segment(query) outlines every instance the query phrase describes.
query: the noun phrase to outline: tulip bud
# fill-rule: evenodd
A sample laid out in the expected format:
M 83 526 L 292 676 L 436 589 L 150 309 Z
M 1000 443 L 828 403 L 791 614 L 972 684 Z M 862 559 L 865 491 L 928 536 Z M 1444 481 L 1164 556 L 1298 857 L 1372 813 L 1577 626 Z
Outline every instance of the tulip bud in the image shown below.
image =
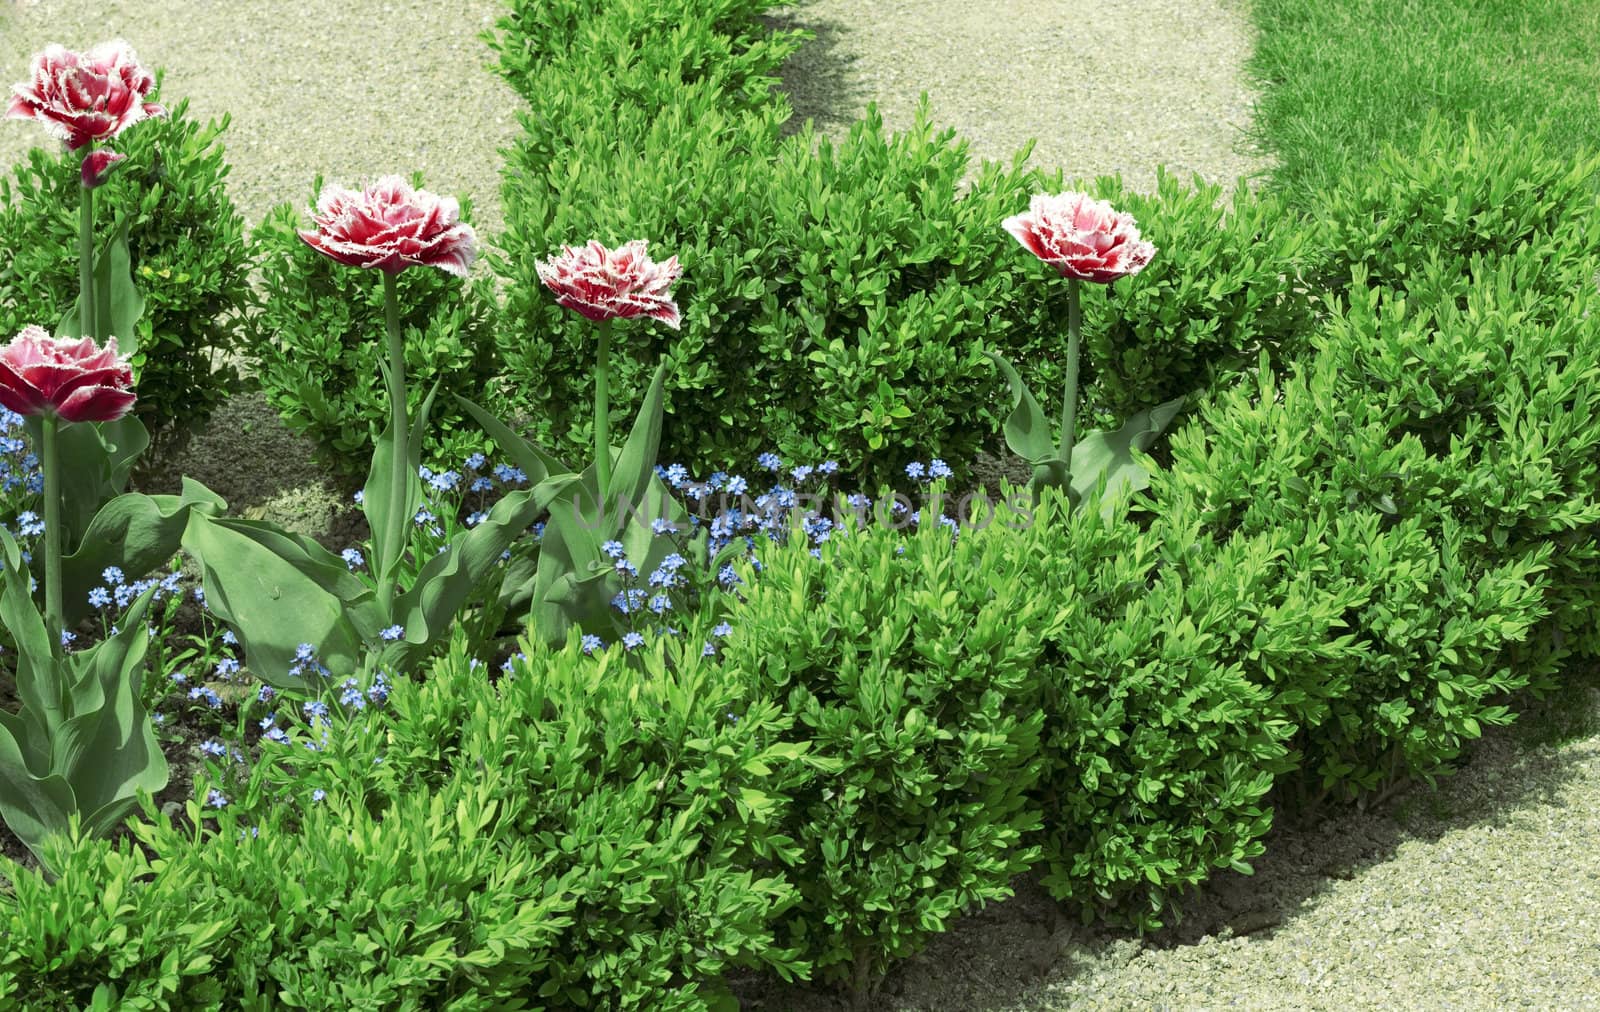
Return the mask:
M 115 166 L 126 159 L 126 155 L 102 148 L 93 150 L 86 155 L 82 163 L 80 175 L 83 189 L 95 189 L 104 183 Z

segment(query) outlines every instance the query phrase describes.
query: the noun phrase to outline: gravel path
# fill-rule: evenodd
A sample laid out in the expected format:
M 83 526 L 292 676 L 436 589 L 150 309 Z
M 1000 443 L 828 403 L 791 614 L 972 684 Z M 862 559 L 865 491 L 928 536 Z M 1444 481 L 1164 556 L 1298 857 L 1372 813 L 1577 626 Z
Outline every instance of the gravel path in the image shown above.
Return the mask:
M 381 0 L 297 0 L 293 3 L 244 0 L 39 0 L 13 9 L 0 32 L 0 86 L 27 79 L 30 55 L 53 41 L 78 50 L 119 35 L 129 41 L 145 66 L 166 68 L 161 97 L 167 104 L 188 97 L 191 116 L 204 120 L 231 113 L 232 123 L 223 140 L 233 169 L 227 188 L 249 224 L 255 225 L 269 208 L 288 199 L 303 207 L 317 173 L 349 187 L 387 173 L 422 170 L 428 188 L 472 199 L 478 223 L 490 232 L 499 232 L 498 151 L 516 132 L 516 96 L 486 68 L 492 53 L 477 39 L 502 9 L 498 0 Z M 29 147 L 47 140 L 34 124 L 0 121 L 0 164 L 10 165 Z
M 1062 167 L 1069 181 L 1119 171 L 1134 189 L 1153 190 L 1157 163 L 1164 163 L 1186 181 L 1193 172 L 1224 185 L 1265 170 L 1268 163 L 1243 140 L 1253 98 L 1240 68 L 1251 39 L 1245 0 L 802 0 L 773 19 L 781 25 L 808 28 L 817 38 L 792 59 L 782 78 L 799 118 L 813 117 L 822 132 L 840 139 L 873 101 L 892 130 L 911 125 L 920 92 L 928 91 L 935 127 L 954 127 L 970 141 L 973 158 L 1007 161 L 1030 138 L 1038 140 L 1029 163 L 1047 169 Z
M 1590 714 L 1579 739 L 1561 747 L 1529 746 L 1525 732 L 1497 735 L 1437 793 L 1418 787 L 1378 813 L 1340 816 L 1320 826 L 1276 831 L 1253 879 L 1224 875 L 1206 891 L 1182 928 L 1152 940 L 1053 928 L 1047 900 L 1034 890 L 967 919 L 889 981 L 884 1008 L 951 1012 L 1153 1008 L 1311 1009 L 1600 1008 L 1600 725 L 1593 691 L 1566 700 L 1559 715 Z M 1239 70 L 1250 39 L 1242 0 L 811 0 L 780 11 L 773 21 L 818 33 L 783 74 L 795 108 L 836 138 L 875 100 L 891 128 L 909 125 L 919 90 L 929 90 L 936 124 L 958 127 L 979 158 L 1007 159 L 1031 136 L 1034 165 L 1066 168 L 1069 179 L 1119 171 L 1137 188 L 1151 186 L 1156 162 L 1225 183 L 1267 167 L 1242 141 L 1251 98 Z M 0 0 L 0 84 L 26 77 L 28 55 L 52 40 L 79 48 L 121 34 L 149 65 L 166 66 L 165 100 L 187 97 L 200 118 L 229 114 L 230 192 L 251 224 L 281 200 L 305 201 L 314 174 L 350 185 L 389 171 L 424 170 L 430 188 L 472 197 L 485 232 L 498 231 L 497 152 L 515 132 L 515 97 L 485 68 L 490 55 L 476 38 L 499 11 L 497 0 L 302 0 L 295 4 L 209 0 Z M 241 507 L 291 525 L 317 527 L 343 501 L 309 469 L 305 452 L 251 395 L 223 414 L 174 468 L 197 473 Z M 792 1012 L 837 1008 L 833 998 L 787 990 L 746 1006 Z M 9 164 L 40 137 L 28 124 L 0 123 L 0 164 Z M 269 475 L 234 466 L 250 460 L 279 469 Z

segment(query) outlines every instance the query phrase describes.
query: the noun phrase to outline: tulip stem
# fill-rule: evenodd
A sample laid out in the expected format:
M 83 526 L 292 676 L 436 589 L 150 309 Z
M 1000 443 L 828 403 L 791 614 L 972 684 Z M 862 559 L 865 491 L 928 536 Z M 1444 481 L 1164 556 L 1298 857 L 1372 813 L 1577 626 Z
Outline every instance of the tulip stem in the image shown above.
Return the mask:
M 1068 343 L 1065 384 L 1065 391 L 1060 438 L 1061 456 L 1065 463 L 1065 470 L 1070 486 L 1072 453 L 1074 447 L 1078 392 L 1081 333 L 1080 282 L 1078 278 L 1068 278 Z
M 609 486 L 611 469 L 609 431 L 609 354 L 613 320 L 606 319 L 598 321 L 599 339 L 596 368 L 595 428 L 597 482 L 602 515 Z
M 390 425 L 395 437 L 394 456 L 390 473 L 392 513 L 388 520 L 391 536 L 386 542 L 396 554 L 395 559 L 374 560 L 380 567 L 379 602 L 386 607 L 391 600 L 394 586 L 392 563 L 404 554 L 401 544 L 406 535 L 406 523 L 410 518 L 403 515 L 406 496 L 410 455 L 410 438 L 407 408 L 403 340 L 399 319 L 396 276 L 385 270 L 382 274 L 387 333 L 388 371 L 388 392 L 390 400 Z
M 43 471 L 45 580 L 45 618 L 52 651 L 60 651 L 63 610 L 62 603 L 61 550 L 61 494 L 57 438 L 59 419 L 53 409 L 47 409 L 41 416 L 41 466 Z
M 79 267 L 80 286 L 79 307 L 79 336 L 85 336 L 100 340 L 98 326 L 94 279 L 94 226 L 93 189 L 83 184 L 80 188 Z M 85 159 L 89 158 L 92 148 L 85 150 Z

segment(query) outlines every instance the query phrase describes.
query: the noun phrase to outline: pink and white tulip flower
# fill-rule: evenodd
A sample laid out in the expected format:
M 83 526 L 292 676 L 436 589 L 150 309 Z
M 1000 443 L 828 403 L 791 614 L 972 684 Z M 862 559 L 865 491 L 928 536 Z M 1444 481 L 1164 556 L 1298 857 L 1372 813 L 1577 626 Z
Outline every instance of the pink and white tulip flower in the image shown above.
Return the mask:
M 152 74 L 140 65 L 130 45 L 119 39 L 100 44 L 83 54 L 53 43 L 33 58 L 31 81 L 17 84 L 5 117 L 34 120 L 74 151 L 93 143 L 110 141 L 127 128 L 146 118 L 165 115 L 164 107 L 144 100 L 156 83 Z
M 1106 284 L 1137 273 L 1150 263 L 1158 249 L 1142 239 L 1134 217 L 1115 210 L 1110 203 L 1075 191 L 1055 195 L 1037 194 L 1032 197 L 1029 211 L 1003 220 L 1002 226 L 1034 255 L 1058 271 L 1063 277 Z
M 611 251 L 598 241 L 591 240 L 585 247 L 577 248 L 563 245 L 563 254 L 535 264 L 538 277 L 556 296 L 557 303 L 595 321 L 632 318 L 643 316 L 655 319 L 674 329 L 680 326 L 679 310 L 668 289 L 682 274 L 675 255 L 659 265 L 648 257 L 646 240 L 633 240 Z
M 299 237 L 314 249 L 345 265 L 396 274 L 410 266 L 430 266 L 465 279 L 478 253 L 474 228 L 459 220 L 460 208 L 457 199 L 414 188 L 401 176 L 388 175 L 358 192 L 330 184 L 319 196 L 313 230 L 299 230 Z
M 0 350 L 0 404 L 24 416 L 54 415 L 67 422 L 110 422 L 124 417 L 136 401 L 129 361 L 118 354 L 116 339 L 111 337 L 103 348 L 87 337 L 76 340 L 52 337 L 38 326 L 27 326 Z

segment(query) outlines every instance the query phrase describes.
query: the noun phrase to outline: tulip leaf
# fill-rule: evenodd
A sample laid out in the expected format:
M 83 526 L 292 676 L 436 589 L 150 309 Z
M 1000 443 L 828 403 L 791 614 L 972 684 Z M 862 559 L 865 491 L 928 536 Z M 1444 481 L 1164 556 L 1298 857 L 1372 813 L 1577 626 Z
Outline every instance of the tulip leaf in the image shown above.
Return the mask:
M 149 446 L 150 438 L 144 425 L 134 416 L 128 415 L 116 421 L 104 423 L 62 423 L 58 428 L 57 445 L 61 468 L 63 547 L 65 551 L 75 550 L 96 513 L 104 504 L 125 490 L 136 459 Z M 31 415 L 24 423 L 31 443 L 36 447 L 42 445 L 42 429 L 39 417 Z
M 59 718 L 63 704 L 62 691 L 55 681 L 54 665 L 56 656 L 47 627 L 32 596 L 31 586 L 32 578 L 22 561 L 20 548 L 7 530 L 0 526 L 0 548 L 3 552 L 4 570 L 4 586 L 0 590 L 0 620 L 15 644 L 17 660 L 14 674 L 16 692 L 26 714 L 30 712 L 47 724 Z
M 613 627 L 613 581 L 604 571 L 581 577 L 578 571 L 564 571 L 543 594 L 541 624 L 535 624 L 536 631 L 550 643 L 564 642 L 569 630 L 575 627 L 580 630 L 609 629 Z
M 458 395 L 454 395 L 457 401 L 483 428 L 496 444 L 528 477 L 530 484 L 536 485 L 549 477 L 574 473 L 565 464 L 524 437 L 516 433 L 507 425 L 475 403 Z
M 567 584 L 576 579 L 603 577 L 610 567 L 599 548 L 608 537 L 603 531 L 598 538 L 594 527 L 598 522 L 592 489 L 597 482 L 595 470 L 591 465 L 579 480 L 568 485 L 552 505 L 540 545 L 539 558 L 531 598 L 530 624 L 537 633 L 551 643 L 563 642 L 576 617 L 560 603 L 572 600 Z
M 688 528 L 688 513 L 651 469 L 649 481 L 637 502 L 621 497 L 616 508 L 602 515 L 594 502 L 595 470 L 592 466 L 550 509 L 532 585 L 530 624 L 536 634 L 553 644 L 561 644 L 574 624 L 586 632 L 615 634 L 619 617 L 611 602 L 624 586 L 603 546 L 608 540 L 622 543 L 624 556 L 637 567 L 643 582 L 678 546 L 670 539 L 656 536 L 651 522 L 662 518 L 681 528 Z M 696 565 L 704 563 L 706 535 L 698 533 L 688 547 Z
M 1175 399 L 1145 410 L 1131 417 L 1116 432 L 1090 432 L 1077 442 L 1072 453 L 1071 488 L 1075 502 L 1087 499 L 1098 488 L 1102 511 L 1109 518 L 1118 499 L 1148 487 L 1149 472 L 1138 459 L 1139 454 L 1145 452 L 1178 414 L 1187 398 L 1181 396 Z
M 1037 466 L 1060 458 L 1060 452 L 1056 444 L 1056 438 L 1042 409 L 1016 370 L 1001 356 L 992 352 L 986 352 L 987 357 L 995 363 L 1010 384 L 1013 400 L 1013 409 L 1004 424 L 1004 435 L 1008 448 L 1018 456 Z
M 72 716 L 52 736 L 52 771 L 70 783 L 87 832 L 99 836 L 114 827 L 134 803 L 137 791 L 158 792 L 168 781 L 168 766 L 141 701 L 141 687 L 148 637 L 144 615 L 155 591 L 153 587 L 123 616 L 118 633 L 87 650 L 70 656 L 73 667 L 79 669 L 72 691 Z
M 129 221 L 125 217 L 96 263 L 96 291 L 101 305 L 99 317 L 106 332 L 102 337 L 117 336 L 119 354 L 130 357 L 137 351 L 137 324 L 144 312 L 145 302 L 133 280 L 128 243 Z
M 362 509 L 370 527 L 371 572 L 379 578 L 393 571 L 394 565 L 404 547 L 404 527 L 398 529 L 403 540 L 395 545 L 395 533 L 391 518 L 397 513 L 404 513 L 410 484 L 397 502 L 393 489 L 393 472 L 404 453 L 397 448 L 397 435 L 392 420 L 374 443 L 369 475 L 362 491 Z M 418 481 L 414 473 L 409 481 Z M 387 366 L 380 363 L 381 368 L 387 371 Z
M 103 582 L 101 573 L 110 565 L 121 569 L 127 582 L 135 581 L 168 561 L 178 551 L 190 509 L 217 515 L 226 509 L 226 503 L 203 485 L 184 477 L 181 496 L 126 493 L 105 504 L 90 522 L 76 552 L 62 559 L 64 623 L 73 625 L 91 612 L 88 591 Z
M 157 791 L 167 783 L 168 768 L 141 700 L 143 664 L 148 643 L 145 615 L 155 590 L 147 590 L 122 618 L 120 632 L 89 648 L 69 655 L 52 651 L 45 625 L 32 600 L 18 547 L 8 533 L 0 531 L 6 564 L 5 585 L 0 594 L 0 615 L 18 643 L 17 686 L 23 708 L 16 714 L 0 712 L 0 817 L 43 863 L 42 843 L 52 834 L 69 832 L 76 817 L 85 833 L 108 834 L 133 805 L 138 791 Z
M 18 740 L 17 717 L 0 711 L 0 814 L 9 829 L 43 862 L 41 846 L 47 836 L 67 830 L 69 813 L 77 809 L 72 787 L 59 775 L 35 772 L 23 758 L 23 743 Z
M 423 654 L 449 632 L 451 621 L 475 588 L 484 581 L 503 553 L 545 509 L 531 491 L 512 492 L 496 503 L 482 521 L 435 556 L 421 569 L 412 587 L 394 604 L 393 617 L 405 628 L 405 642 L 417 648 L 406 652 L 414 656 Z
M 689 516 L 654 472 L 662 430 L 662 409 L 668 362 L 659 364 L 624 446 L 615 455 L 609 486 L 602 495 L 594 462 L 578 474 L 469 400 L 456 398 L 535 484 L 534 499 L 550 509 L 536 562 L 515 560 L 503 576 L 499 603 L 508 607 L 528 603 L 530 628 L 549 643 L 563 643 L 574 624 L 586 631 L 615 630 L 612 602 L 622 583 L 601 546 L 612 540 L 622 542 L 626 556 L 643 574 L 652 571 L 676 546 L 653 532 L 651 522 L 661 518 L 686 527 Z M 694 542 L 703 557 L 704 536 Z
M 251 673 L 278 688 L 304 688 L 304 681 L 289 674 L 299 644 L 310 643 L 324 664 L 334 670 L 356 670 L 365 654 L 364 642 L 374 639 L 384 614 L 367 587 L 338 559 L 309 539 L 294 537 L 264 522 L 216 517 L 191 510 L 182 544 L 198 560 L 208 607 L 234 630 L 243 646 Z
M 537 580 L 538 556 L 516 555 L 510 560 L 503 576 L 497 606 L 508 613 L 526 608 L 532 600 Z M 581 479 L 579 475 L 568 472 L 547 477 L 532 490 L 533 497 L 540 507 L 538 515 L 543 515 L 564 492 Z
M 664 359 L 659 365 L 641 405 L 633 427 L 612 470 L 609 487 L 604 490 L 605 508 L 615 504 L 620 508 L 631 508 L 642 502 L 654 474 L 662 429 L 662 403 L 668 364 Z
M 409 545 L 409 529 L 412 519 L 422 502 L 423 492 L 419 474 L 422 436 L 440 380 L 436 380 L 408 431 L 396 434 L 392 418 L 375 444 L 368 478 L 363 490 L 363 511 L 368 520 L 371 533 L 371 571 L 380 581 L 393 578 Z M 394 486 L 394 470 L 403 466 L 403 479 L 398 500 Z M 388 364 L 380 361 L 379 365 L 386 378 L 390 375 Z M 404 447 L 398 443 L 402 437 L 405 441 Z
M 537 556 L 514 555 L 503 574 L 497 606 L 507 613 L 525 610 L 531 600 L 537 572 Z
M 627 513 L 619 515 L 611 536 L 623 543 L 625 555 L 639 570 L 642 579 L 647 579 L 666 556 L 679 550 L 674 541 L 657 535 L 652 526 L 655 521 L 663 520 L 684 531 L 689 527 L 687 512 L 665 484 L 652 473 L 640 502 Z M 692 561 L 703 562 L 705 536 L 697 533 L 690 545 L 690 553 L 699 557 Z
M 101 334 L 86 335 L 79 321 L 80 307 L 75 301 L 56 329 L 57 337 L 75 337 L 89 336 L 101 342 L 112 336 L 117 337 L 119 354 L 131 358 L 137 350 L 137 324 L 144 314 L 145 302 L 133 280 L 128 243 L 128 221 L 124 217 L 95 258 L 94 271 L 95 298 Z

